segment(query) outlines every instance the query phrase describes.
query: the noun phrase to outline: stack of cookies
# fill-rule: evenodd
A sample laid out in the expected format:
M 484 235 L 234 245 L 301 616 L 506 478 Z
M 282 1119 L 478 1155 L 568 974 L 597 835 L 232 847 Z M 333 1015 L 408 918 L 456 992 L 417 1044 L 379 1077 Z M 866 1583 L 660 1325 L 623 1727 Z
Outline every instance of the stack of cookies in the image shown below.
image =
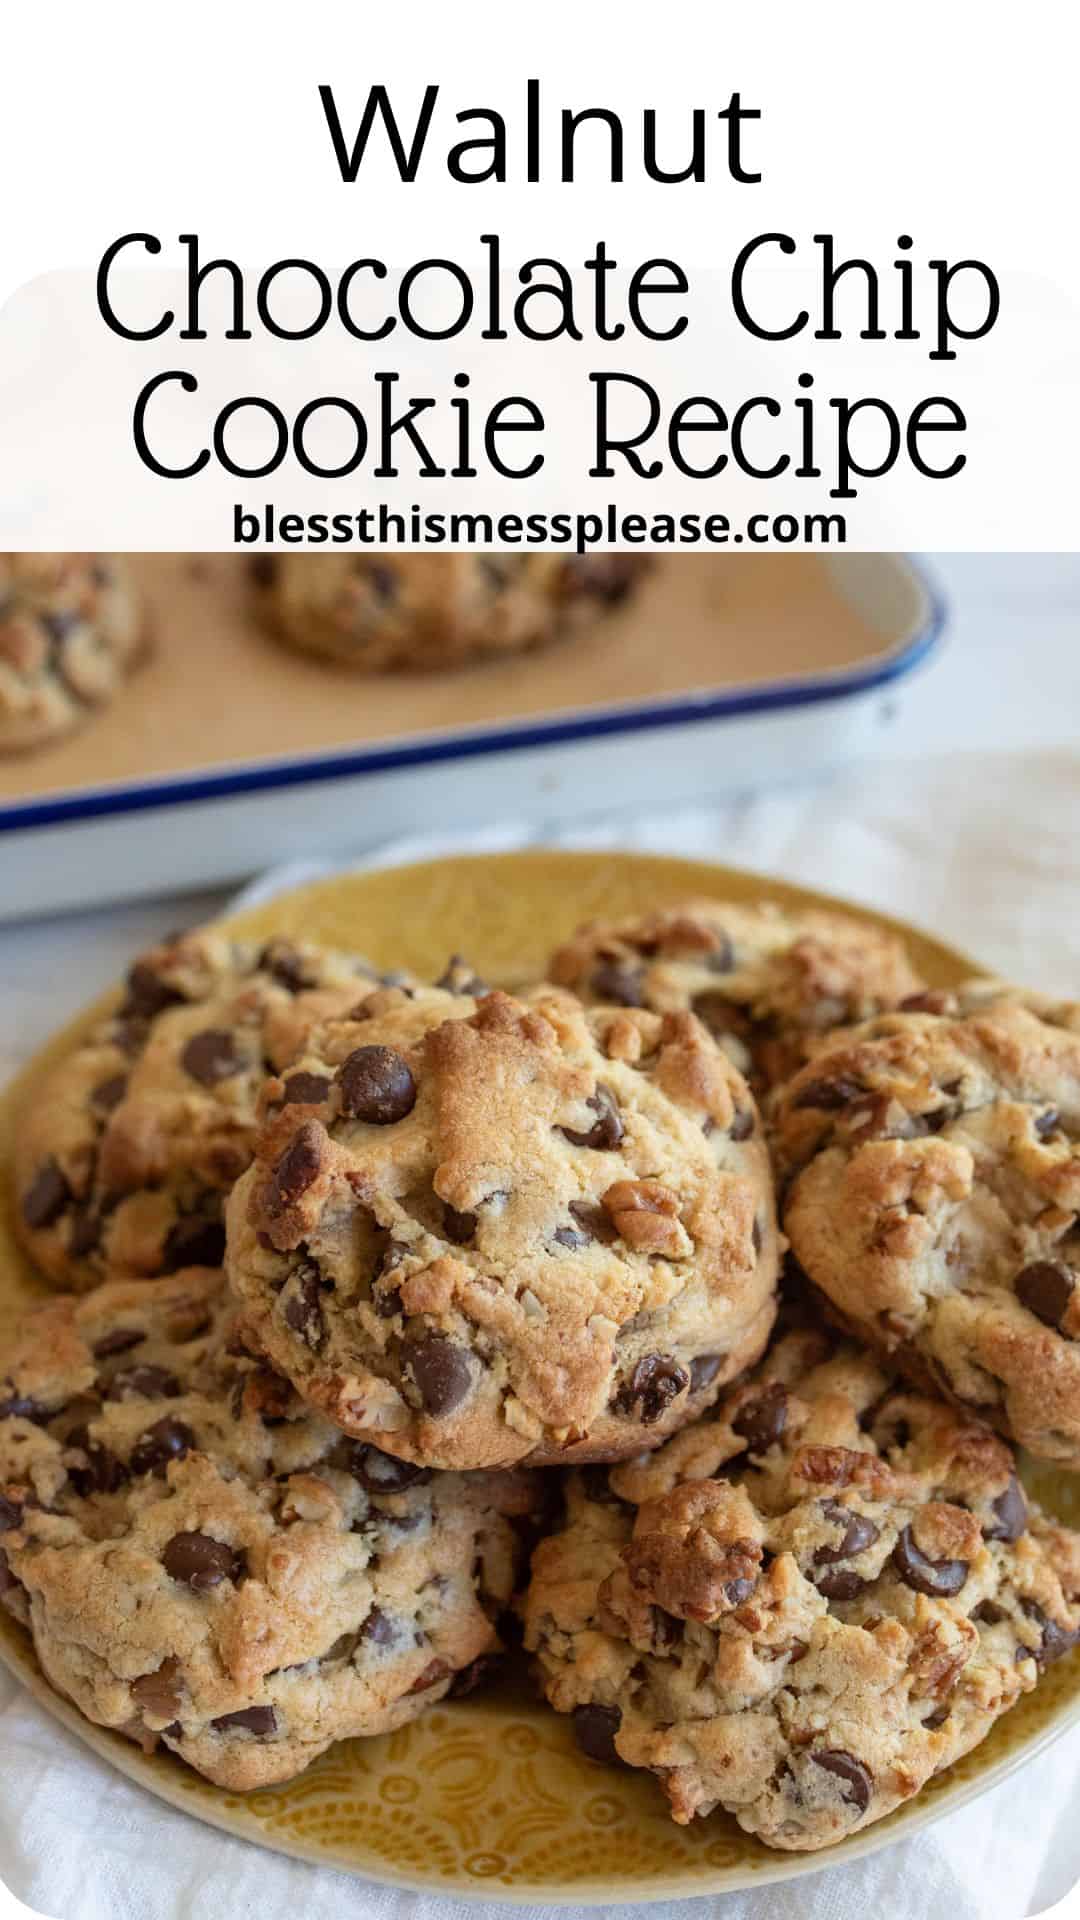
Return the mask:
M 549 959 L 548 979 L 511 997 L 454 958 L 437 984 L 376 974 L 355 956 L 282 940 L 244 947 L 211 928 L 143 954 L 112 1014 L 55 1068 L 23 1116 L 15 1173 L 20 1234 L 44 1281 L 64 1291 L 23 1318 L 0 1377 L 0 1598 L 29 1629 L 45 1675 L 90 1718 L 240 1790 L 289 1778 L 338 1739 L 392 1730 L 481 1680 L 497 1688 L 501 1648 L 522 1636 L 541 1690 L 594 1760 L 651 1770 L 682 1823 L 722 1807 L 771 1846 L 812 1850 L 878 1820 L 976 1742 L 1080 1635 L 1080 1539 L 1041 1513 L 1022 1490 L 1010 1441 L 1069 1468 L 1080 1460 L 1080 1009 L 988 983 L 950 995 L 926 988 L 896 937 L 841 916 L 705 901 L 581 931 Z

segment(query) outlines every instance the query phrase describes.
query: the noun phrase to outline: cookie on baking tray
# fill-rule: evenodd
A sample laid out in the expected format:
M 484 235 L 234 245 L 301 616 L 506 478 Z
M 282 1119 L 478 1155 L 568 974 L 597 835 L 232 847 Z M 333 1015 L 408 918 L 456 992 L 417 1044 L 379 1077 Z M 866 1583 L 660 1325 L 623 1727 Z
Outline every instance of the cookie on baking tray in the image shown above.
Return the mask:
M 129 972 L 125 997 L 40 1083 L 20 1127 L 15 1154 L 16 1222 L 22 1241 L 41 1272 L 55 1284 L 81 1291 L 119 1273 L 153 1276 L 191 1263 L 214 1264 L 223 1256 L 223 1198 L 250 1158 L 258 1094 L 266 1070 L 288 1059 L 300 1041 L 304 1021 L 333 1005 L 344 1008 L 370 990 L 374 975 L 352 956 L 278 939 L 259 947 L 232 941 L 210 929 L 178 937 L 142 955 Z
M 897 1384 L 870 1355 L 812 1329 L 780 1337 L 758 1374 L 727 1391 L 709 1416 L 650 1455 L 609 1469 L 588 1468 L 570 1476 L 566 1523 L 537 1547 L 524 1608 L 526 1636 L 549 1702 L 571 1717 L 586 1753 L 655 1772 L 679 1823 L 722 1807 L 770 1846 L 805 1851 L 835 1842 L 881 1818 L 974 1745 L 1080 1634 L 1080 1539 L 1027 1505 L 1007 1445 L 977 1419 Z
M 0 553 L 0 751 L 34 747 L 67 733 L 113 697 L 145 644 L 145 627 L 139 599 L 118 556 L 96 554 Z
M 392 1730 L 475 1678 L 475 1663 L 498 1649 L 495 1620 L 510 1598 L 520 1563 L 520 1531 L 540 1505 L 537 1480 L 526 1473 L 433 1475 L 344 1438 L 236 1338 L 221 1270 L 190 1269 L 154 1282 L 112 1282 L 86 1296 L 57 1298 L 25 1316 L 5 1351 L 0 1377 L 0 1597 L 31 1632 L 45 1675 L 89 1719 L 152 1747 L 162 1743 L 220 1786 L 244 1790 L 288 1779 L 340 1738 Z
M 434 989 L 376 991 L 350 1018 L 326 1021 L 288 1072 L 265 1087 L 265 1121 L 254 1166 L 236 1186 L 228 1207 L 228 1271 L 254 1337 L 304 1395 L 348 1431 L 406 1459 L 442 1467 L 617 1458 L 637 1451 L 704 1411 L 723 1384 L 760 1356 L 773 1319 L 778 1250 L 771 1176 L 756 1106 L 741 1076 L 694 1016 L 612 1008 L 586 1012 L 572 996 L 547 987 L 523 1002 L 497 992 L 480 1001 Z
M 824 1032 L 889 1008 L 924 988 L 897 934 L 841 913 L 816 909 L 788 909 L 766 901 L 750 905 L 712 900 L 696 900 L 617 921 L 588 923 L 554 953 L 549 964 L 550 979 L 573 990 L 589 1004 L 615 1003 L 667 1012 L 691 1009 L 702 1019 L 758 1091 L 766 1090 L 800 1066 Z
M 432 670 L 455 666 L 477 657 L 520 653 L 562 636 L 625 601 L 649 565 L 647 557 L 612 552 L 568 557 L 553 553 L 522 554 L 458 552 L 436 555 L 380 552 L 376 554 L 262 554 L 253 563 L 258 598 L 265 618 L 278 636 L 294 646 L 365 671 Z
M 1080 1024 L 1075 1007 L 1034 996 L 961 990 L 968 1013 L 921 1011 L 881 1017 L 820 1053 L 783 1091 L 775 1115 L 777 1154 L 788 1179 L 783 1218 L 795 1255 L 832 1314 L 860 1338 L 891 1355 L 916 1379 L 967 1405 L 1036 1454 L 1074 1469 L 1080 1467 Z

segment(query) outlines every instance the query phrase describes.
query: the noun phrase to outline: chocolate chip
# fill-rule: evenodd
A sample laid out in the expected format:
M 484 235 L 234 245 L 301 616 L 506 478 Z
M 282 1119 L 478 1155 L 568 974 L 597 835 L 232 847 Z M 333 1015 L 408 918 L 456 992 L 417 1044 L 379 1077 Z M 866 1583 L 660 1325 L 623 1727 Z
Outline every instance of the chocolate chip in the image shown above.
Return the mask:
M 157 1670 L 140 1676 L 131 1682 L 130 1693 L 138 1706 L 155 1718 L 172 1721 L 180 1710 L 181 1694 L 179 1685 L 180 1663 L 174 1656 L 167 1656 Z
M 238 1584 L 246 1569 L 246 1554 L 201 1532 L 183 1531 L 172 1537 L 162 1553 L 162 1563 L 169 1576 L 197 1592 L 209 1591 L 226 1578 Z
M 94 1343 L 91 1350 L 94 1358 L 99 1361 L 130 1350 L 143 1342 L 146 1337 L 145 1331 L 137 1328 L 117 1328 Z
M 379 1608 L 374 1608 L 367 1615 L 360 1628 L 361 1637 L 375 1646 L 387 1647 L 400 1637 L 400 1623 Z
M 452 1699 L 461 1698 L 472 1694 L 487 1682 L 496 1669 L 497 1663 L 490 1655 L 481 1655 L 466 1666 L 455 1673 L 447 1697 Z
M 261 970 L 268 973 L 285 990 L 294 994 L 317 984 L 317 974 L 312 965 L 298 948 L 289 941 L 278 938 L 267 942 L 260 954 L 258 964 Z
M 644 970 L 627 963 L 613 960 L 604 960 L 594 969 L 589 981 L 590 992 L 602 1001 L 637 1008 L 645 1005 L 643 990 Z
M 326 1138 L 325 1130 L 318 1121 L 313 1119 L 304 1122 L 278 1160 L 273 1172 L 268 1208 L 272 1215 L 277 1215 L 293 1205 L 314 1183 L 318 1177 L 323 1163 L 323 1143 Z
M 734 1005 L 726 993 L 720 990 L 708 990 L 694 996 L 691 1009 L 714 1038 L 743 1031 L 746 1025 L 745 1017 L 739 1008 Z
M 443 1209 L 443 1230 L 445 1238 L 456 1244 L 463 1245 L 468 1244 L 473 1238 L 477 1225 L 477 1216 L 475 1212 L 457 1210 L 445 1203 Z
M 322 1346 L 326 1336 L 326 1326 L 322 1307 L 323 1277 L 317 1263 L 307 1261 L 290 1276 L 281 1298 L 284 1319 L 289 1328 L 300 1336 L 314 1352 Z
M 181 1393 L 181 1386 L 177 1377 L 166 1369 L 155 1365 L 143 1364 L 119 1371 L 112 1376 L 105 1388 L 106 1399 L 120 1401 L 135 1398 L 175 1398 Z
M 166 1417 L 149 1427 L 136 1443 L 130 1457 L 131 1471 L 137 1475 L 151 1473 L 162 1475 L 171 1460 L 182 1459 L 196 1444 L 196 1438 L 191 1428 L 182 1421 Z
M 426 1412 L 435 1417 L 441 1417 L 455 1410 L 467 1396 L 473 1384 L 473 1363 L 465 1349 L 443 1336 L 433 1335 L 408 1350 L 408 1362 Z
M 137 961 L 127 976 L 127 1000 L 121 1012 L 122 1016 L 132 1014 L 148 1020 L 168 1008 L 182 1003 L 183 995 L 165 982 L 146 961 Z
M 873 1776 L 868 1768 L 846 1751 L 837 1749 L 820 1749 L 811 1751 L 809 1757 L 813 1763 L 836 1778 L 840 1782 L 843 1799 L 854 1806 L 860 1815 L 868 1809 L 873 1785 Z
M 1039 1320 L 1052 1328 L 1060 1329 L 1060 1323 L 1072 1296 L 1075 1280 L 1075 1273 L 1064 1265 L 1048 1261 L 1038 1261 L 1027 1266 L 1018 1274 L 1014 1283 L 1016 1295 L 1023 1305 Z
M 595 1094 L 584 1103 L 599 1116 L 588 1131 L 577 1131 L 564 1126 L 559 1129 L 572 1145 L 601 1151 L 609 1151 L 618 1148 L 623 1138 L 624 1128 L 616 1101 L 610 1089 L 599 1083 Z
M 250 563 L 251 577 L 257 586 L 264 589 L 271 587 L 276 580 L 278 571 L 277 556 L 272 552 L 261 552 L 251 557 Z
M 617 1236 L 613 1223 L 602 1205 L 595 1201 L 574 1201 L 569 1203 L 568 1210 L 576 1225 L 576 1229 L 557 1228 L 554 1238 L 561 1244 L 570 1247 L 580 1247 L 595 1241 L 605 1245 L 612 1245 Z
M 52 1412 L 47 1407 L 28 1396 L 12 1394 L 6 1400 L 0 1401 L 0 1419 L 19 1418 L 40 1426 L 46 1425 L 52 1417 Z
M 817 1548 L 813 1556 L 815 1566 L 831 1566 L 855 1556 L 875 1543 L 879 1536 L 879 1529 L 869 1518 L 846 1507 L 835 1499 L 827 1498 L 819 1502 L 823 1513 L 830 1522 L 843 1529 L 842 1537 L 836 1546 L 823 1545 Z
M 98 1112 L 104 1115 L 112 1113 L 121 1102 L 126 1094 L 129 1078 L 123 1074 L 117 1074 L 106 1079 L 95 1086 L 90 1095 L 90 1102 Z
M 755 1123 L 755 1119 L 752 1109 L 736 1109 L 729 1131 L 729 1136 L 733 1142 L 740 1142 L 745 1140 L 753 1134 Z
M 135 1057 L 141 1052 L 149 1036 L 149 1021 L 133 1015 L 114 1019 L 110 1031 L 110 1038 L 113 1045 L 130 1057 Z
M 840 1110 L 868 1091 L 858 1081 L 847 1075 L 839 1074 L 833 1077 L 812 1079 L 801 1088 L 791 1104 L 795 1110 L 816 1109 L 826 1111 Z
M 331 1089 L 332 1082 L 328 1077 L 308 1071 L 299 1071 L 292 1074 L 285 1080 L 282 1097 L 283 1104 L 320 1104 L 325 1101 Z
M 211 1722 L 212 1727 L 220 1732 L 236 1729 L 246 1731 L 258 1736 L 268 1736 L 274 1734 L 277 1728 L 277 1718 L 273 1706 L 252 1706 L 214 1718 Z
M 605 1763 L 617 1763 L 619 1758 L 615 1745 L 615 1737 L 621 1725 L 622 1714 L 618 1707 L 595 1703 L 580 1705 L 573 1709 L 572 1718 L 574 1735 L 580 1749 L 591 1759 Z
M 922 1725 L 925 1730 L 937 1730 L 947 1721 L 951 1712 L 951 1703 L 945 1703 L 934 1710 L 923 1720 Z
M 823 1573 L 815 1579 L 816 1588 L 820 1595 L 829 1601 L 838 1602 L 850 1601 L 858 1597 L 869 1584 L 868 1580 L 852 1569 L 834 1568 Z
M 225 1229 L 222 1220 L 193 1215 L 180 1218 L 167 1233 L 163 1249 L 163 1273 L 170 1274 L 188 1266 L 220 1267 L 223 1263 L 225 1250 Z
M 103 1222 L 101 1213 L 96 1205 L 89 1204 L 72 1211 L 68 1236 L 68 1252 L 76 1258 L 85 1258 L 99 1246 Z
M 690 1362 L 690 1392 L 695 1393 L 710 1385 L 715 1379 L 723 1364 L 724 1356 L 714 1353 L 695 1356 Z
M 391 1456 L 368 1444 L 346 1442 L 340 1455 L 335 1455 L 335 1464 L 341 1464 L 373 1496 L 396 1494 L 410 1486 L 427 1483 L 431 1476 L 430 1470 L 408 1461 Z
M 22 1213 L 26 1226 L 38 1230 L 54 1224 L 73 1198 L 71 1187 L 56 1160 L 50 1157 L 43 1163 L 22 1199 Z
M 377 598 L 384 604 L 390 604 L 396 599 L 398 590 L 397 578 L 393 568 L 379 563 L 370 563 L 366 570 L 368 580 Z
M 85 1457 L 83 1465 L 70 1465 L 67 1470 L 70 1483 L 80 1498 L 88 1498 L 96 1494 L 117 1492 L 129 1479 L 128 1471 L 120 1459 L 107 1448 L 90 1440 L 86 1426 L 73 1428 L 66 1438 L 66 1445 L 83 1453 Z
M 704 958 L 704 964 L 708 972 L 715 974 L 726 974 L 735 968 L 735 952 L 733 944 L 728 935 L 722 931 L 717 930 L 714 936 L 717 943 Z
M 399 1053 L 385 1046 L 371 1045 L 354 1050 L 341 1065 L 336 1076 L 345 1115 L 373 1125 L 386 1125 L 400 1122 L 413 1110 L 417 1096 L 416 1083 L 407 1062 Z
M 991 1600 L 984 1600 L 972 1611 L 971 1618 L 975 1623 L 993 1625 L 999 1624 L 1008 1617 L 1005 1609 Z
M 237 1053 L 234 1036 L 226 1029 L 206 1029 L 195 1034 L 186 1043 L 181 1054 L 181 1064 L 190 1077 L 207 1087 L 212 1087 L 242 1070 L 244 1063 Z
M 325 1665 L 335 1661 L 351 1659 L 360 1641 L 362 1629 L 355 1632 L 348 1631 L 339 1636 L 319 1657 L 320 1664 Z
M 1039 1137 L 1044 1139 L 1049 1137 L 1060 1127 L 1060 1114 L 1057 1108 L 1052 1106 L 1034 1117 L 1034 1128 Z
M 461 954 L 453 954 L 443 974 L 435 983 L 437 988 L 460 995 L 481 998 L 490 993 L 490 987 L 469 965 Z
M 1006 1489 L 990 1503 L 996 1520 L 982 1528 L 984 1539 L 1011 1543 L 1019 1539 L 1027 1528 L 1028 1512 L 1025 1497 L 1015 1474 L 1010 1476 Z
M 633 1414 L 645 1425 L 655 1424 L 689 1384 L 690 1375 L 672 1356 L 654 1352 L 642 1357 L 636 1364 L 629 1380 L 616 1397 L 616 1405 L 620 1411 Z
M 0 1496 L 0 1532 L 11 1530 L 17 1527 L 21 1524 L 23 1509 L 21 1505 L 4 1496 Z
M 779 1383 L 772 1383 L 761 1390 L 756 1396 L 741 1407 L 731 1422 L 733 1430 L 747 1442 L 747 1448 L 750 1453 L 764 1453 L 781 1439 L 787 1424 L 788 1398 L 785 1388 Z
M 1026 1653 L 1028 1657 L 1034 1657 L 1041 1667 L 1049 1664 L 1066 1654 L 1075 1646 L 1080 1635 L 1063 1627 L 1048 1616 L 1038 1604 L 1029 1600 L 1022 1600 L 1021 1604 L 1026 1615 L 1041 1626 L 1041 1641 L 1033 1656 L 1030 1649 L 1018 1649 L 1018 1659 Z
M 905 1527 L 900 1534 L 893 1550 L 892 1561 L 901 1578 L 908 1587 L 931 1597 L 949 1597 L 960 1591 L 968 1578 L 969 1564 L 961 1560 L 933 1561 L 920 1551 L 914 1540 L 910 1527 Z

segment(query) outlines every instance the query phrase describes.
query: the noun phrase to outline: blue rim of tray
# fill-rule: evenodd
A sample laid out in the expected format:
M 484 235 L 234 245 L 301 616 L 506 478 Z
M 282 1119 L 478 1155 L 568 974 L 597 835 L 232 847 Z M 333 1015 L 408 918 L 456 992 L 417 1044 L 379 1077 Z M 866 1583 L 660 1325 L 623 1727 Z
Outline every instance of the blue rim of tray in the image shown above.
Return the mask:
M 492 728 L 417 737 L 401 744 L 306 755 L 187 775 L 84 789 L 68 795 L 0 803 L 0 834 L 288 788 L 614 736 L 800 708 L 866 693 L 907 676 L 937 648 L 947 615 L 944 599 L 923 568 L 904 556 L 927 600 L 926 618 L 916 633 L 866 668 L 814 677 L 797 677 L 746 691 L 706 690 L 661 701 L 633 703 Z

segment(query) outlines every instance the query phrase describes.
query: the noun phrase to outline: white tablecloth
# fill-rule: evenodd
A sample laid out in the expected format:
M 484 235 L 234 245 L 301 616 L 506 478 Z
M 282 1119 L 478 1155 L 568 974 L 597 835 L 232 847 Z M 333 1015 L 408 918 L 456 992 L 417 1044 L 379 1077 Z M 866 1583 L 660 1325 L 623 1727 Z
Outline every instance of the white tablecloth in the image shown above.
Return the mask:
M 863 769 L 811 788 L 792 788 L 678 816 L 650 816 L 558 839 L 567 844 L 611 844 L 704 854 L 841 892 L 914 920 L 969 950 L 983 965 L 1062 992 L 1080 989 L 1080 759 L 1063 752 L 1017 755 L 948 755 Z M 290 1862 L 223 1837 L 158 1803 L 92 1758 L 0 1673 L 0 1877 L 29 1907 L 56 1920 L 229 1920 L 338 1920 L 343 1910 L 388 1920 L 465 1920 L 463 1903 L 395 1892 Z M 1080 1873 L 1080 1735 L 1073 1734 L 997 1790 L 916 1838 L 849 1867 L 828 1869 L 785 1888 L 731 1896 L 715 1903 L 725 1920 L 907 1920 L 1014 1920 L 1059 1902 Z M 138 943 L 218 905 L 206 896 L 196 902 L 129 908 L 111 915 L 6 933 L 0 947 L 0 1062 L 14 1063 L 71 1009 L 117 972 Z M 514 846 L 525 832 L 509 824 L 470 844 Z M 382 857 L 405 858 L 440 849 L 432 842 L 397 847 Z M 681 1902 L 664 1913 L 697 1920 L 701 1903 Z

